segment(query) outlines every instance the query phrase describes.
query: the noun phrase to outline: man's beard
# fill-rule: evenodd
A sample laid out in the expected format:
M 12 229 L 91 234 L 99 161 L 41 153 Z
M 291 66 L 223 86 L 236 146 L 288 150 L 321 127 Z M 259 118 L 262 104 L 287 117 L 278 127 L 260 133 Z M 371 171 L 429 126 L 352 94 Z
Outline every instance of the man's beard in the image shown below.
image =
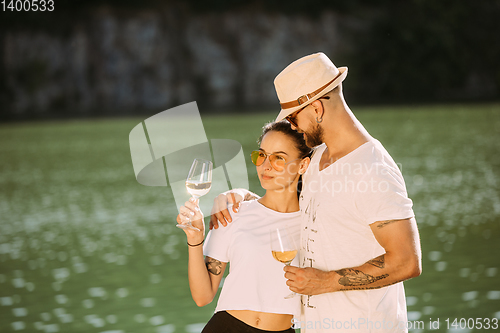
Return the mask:
M 316 124 L 316 126 L 311 133 L 305 133 L 304 131 L 305 137 L 305 142 L 308 147 L 312 148 L 317 146 L 323 143 L 323 129 L 318 125 L 320 124 Z

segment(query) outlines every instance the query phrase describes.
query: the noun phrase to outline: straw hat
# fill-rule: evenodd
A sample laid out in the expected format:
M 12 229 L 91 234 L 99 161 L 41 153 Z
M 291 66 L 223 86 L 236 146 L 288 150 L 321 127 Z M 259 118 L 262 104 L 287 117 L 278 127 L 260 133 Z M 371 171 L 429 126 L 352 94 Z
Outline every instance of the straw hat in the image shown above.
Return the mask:
M 274 81 L 275 88 L 282 108 L 275 121 L 280 121 L 290 114 L 302 108 L 316 100 L 339 85 L 345 78 L 348 71 L 348 67 L 343 67 L 337 68 L 327 56 L 323 53 L 317 53 L 298 59 L 285 68 L 282 72 L 278 74 Z

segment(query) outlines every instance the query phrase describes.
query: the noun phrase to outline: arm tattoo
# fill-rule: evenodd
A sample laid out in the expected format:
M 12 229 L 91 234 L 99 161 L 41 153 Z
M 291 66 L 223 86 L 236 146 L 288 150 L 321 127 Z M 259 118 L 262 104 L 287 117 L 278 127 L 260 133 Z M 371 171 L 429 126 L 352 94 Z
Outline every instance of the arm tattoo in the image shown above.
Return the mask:
M 379 276 L 373 276 L 365 273 L 359 270 L 351 269 L 343 269 L 336 271 L 341 277 L 338 282 L 340 285 L 347 286 L 364 286 L 385 278 L 389 276 L 388 274 L 384 274 Z
M 214 275 L 220 275 L 222 272 L 222 263 L 219 261 L 210 257 L 206 257 L 206 266 L 208 271 Z
M 384 268 L 385 266 L 385 257 L 386 256 L 382 255 L 380 256 L 368 261 L 367 263 L 379 268 Z
M 392 285 L 401 282 L 405 280 L 399 280 L 395 282 L 373 287 L 363 287 L 345 288 L 339 290 L 341 291 L 358 290 L 367 290 L 378 289 Z
M 377 226 L 378 229 L 380 229 L 392 223 L 397 222 L 402 220 L 388 220 L 386 221 L 381 221 Z

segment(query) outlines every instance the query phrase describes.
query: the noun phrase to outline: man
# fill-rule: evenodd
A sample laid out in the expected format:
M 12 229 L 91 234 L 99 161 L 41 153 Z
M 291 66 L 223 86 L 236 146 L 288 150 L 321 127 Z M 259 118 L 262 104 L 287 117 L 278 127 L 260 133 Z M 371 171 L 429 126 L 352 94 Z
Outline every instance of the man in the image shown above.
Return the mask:
M 419 237 L 411 201 L 407 196 L 404 180 L 398 167 L 383 146 L 368 133 L 350 110 L 344 99 L 341 84 L 347 74 L 347 67 L 338 68 L 321 52 L 297 60 L 284 69 L 275 79 L 275 86 L 282 109 L 276 120 L 287 119 L 297 131 L 303 134 L 308 146 L 316 147 L 309 167 L 303 178 L 304 185 L 300 200 L 300 206 L 303 218 L 301 234 L 300 267 L 285 267 L 285 276 L 290 290 L 302 294 L 302 316 L 300 325 L 303 332 L 324 332 L 332 330 L 355 332 L 406 332 L 406 305 L 402 281 L 418 276 L 421 272 L 421 255 Z M 230 219 L 228 211 L 224 210 L 228 200 L 234 202 L 242 198 L 220 195 L 216 201 L 211 222 L 217 228 L 217 219 L 224 225 Z

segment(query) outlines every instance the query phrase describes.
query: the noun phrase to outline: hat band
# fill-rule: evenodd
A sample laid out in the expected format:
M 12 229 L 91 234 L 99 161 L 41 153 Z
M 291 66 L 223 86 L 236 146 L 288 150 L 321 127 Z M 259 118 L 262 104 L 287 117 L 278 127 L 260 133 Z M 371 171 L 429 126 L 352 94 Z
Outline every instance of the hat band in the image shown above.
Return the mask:
M 303 104 L 311 99 L 323 90 L 329 85 L 335 81 L 342 73 L 343 72 L 339 72 L 339 74 L 333 79 L 323 86 L 313 92 L 306 95 L 304 95 L 300 96 L 297 100 L 292 101 L 283 103 L 280 103 L 282 109 L 287 109 L 302 105 Z

